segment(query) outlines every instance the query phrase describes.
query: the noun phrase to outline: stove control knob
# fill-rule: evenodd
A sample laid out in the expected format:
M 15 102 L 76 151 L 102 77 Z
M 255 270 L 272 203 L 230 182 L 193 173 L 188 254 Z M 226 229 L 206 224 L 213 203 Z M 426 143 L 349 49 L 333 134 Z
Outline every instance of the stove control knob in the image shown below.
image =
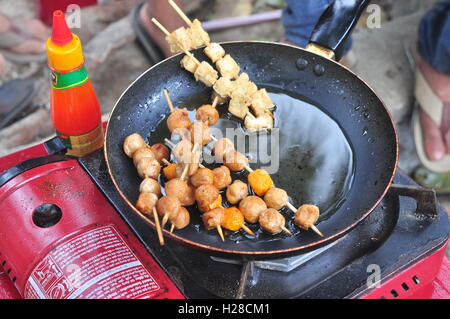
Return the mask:
M 58 223 L 62 216 L 62 212 L 61 208 L 54 204 L 47 203 L 41 205 L 34 210 L 32 215 L 32 219 L 35 225 L 39 227 L 44 228 L 50 227 Z

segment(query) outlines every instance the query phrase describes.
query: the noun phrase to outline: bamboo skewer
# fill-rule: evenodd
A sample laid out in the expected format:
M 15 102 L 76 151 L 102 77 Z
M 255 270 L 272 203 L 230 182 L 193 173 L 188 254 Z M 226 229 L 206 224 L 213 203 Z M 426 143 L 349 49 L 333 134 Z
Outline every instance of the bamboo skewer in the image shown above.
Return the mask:
M 155 207 L 153 207 L 153 215 L 155 222 L 155 224 L 159 241 L 162 246 L 165 244 L 164 239 L 162 232 L 161 226 L 160 224 L 158 215 Z
M 310 228 L 317 234 L 322 237 L 324 237 L 324 236 L 318 228 L 314 225 L 313 224 Z M 296 213 L 297 209 L 290 203 L 288 201 L 286 205 L 292 212 Z
M 188 26 L 191 26 L 192 24 L 192 22 L 187 16 L 181 9 L 173 0 L 169 0 L 169 3 L 178 14 L 185 22 Z

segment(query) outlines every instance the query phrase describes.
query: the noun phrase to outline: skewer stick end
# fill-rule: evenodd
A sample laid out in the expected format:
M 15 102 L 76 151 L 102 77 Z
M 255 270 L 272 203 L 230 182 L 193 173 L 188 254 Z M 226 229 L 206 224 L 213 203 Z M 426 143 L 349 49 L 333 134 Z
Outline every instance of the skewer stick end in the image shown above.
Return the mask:
M 222 229 L 220 225 L 216 225 L 218 226 L 216 228 L 222 241 L 224 242 L 225 241 L 224 236 Z
M 165 244 L 164 239 L 162 232 L 161 225 L 160 226 L 158 215 L 155 207 L 153 207 L 153 218 L 154 216 L 155 225 L 157 232 L 158 238 L 161 246 L 163 246 Z
M 244 224 L 242 224 L 241 228 L 247 233 L 252 236 L 256 236 L 254 232 Z
M 317 234 L 322 237 L 324 237 L 324 236 L 320 231 L 315 225 L 312 225 L 310 228 Z
M 293 235 L 292 232 L 291 232 L 284 226 L 280 228 L 282 229 L 282 230 L 287 233 L 291 236 Z

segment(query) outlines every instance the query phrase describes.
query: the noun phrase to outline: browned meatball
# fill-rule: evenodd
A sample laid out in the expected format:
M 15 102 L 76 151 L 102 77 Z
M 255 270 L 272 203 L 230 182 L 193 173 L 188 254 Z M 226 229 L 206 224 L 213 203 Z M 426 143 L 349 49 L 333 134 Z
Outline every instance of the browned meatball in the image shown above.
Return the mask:
M 288 195 L 286 191 L 282 189 L 278 188 L 270 188 L 264 196 L 264 200 L 266 204 L 269 208 L 273 208 L 277 210 L 279 210 L 287 204 L 288 200 Z
M 192 160 L 192 144 L 190 141 L 183 139 L 174 147 L 173 152 L 174 155 L 176 159 L 179 163 L 190 163 Z
M 146 178 L 141 182 L 140 187 L 140 193 L 153 193 L 159 197 L 161 194 L 161 188 L 157 180 L 156 180 L 152 178 Z
M 202 185 L 195 190 L 195 200 L 196 200 L 200 210 L 204 211 L 208 211 L 210 206 L 211 205 L 216 201 L 219 196 L 219 192 L 217 188 L 213 185 L 209 184 L 205 185 Z
M 216 98 L 217 96 L 218 100 L 217 104 L 220 105 L 227 103 L 229 100 L 229 98 L 225 97 L 225 98 L 220 96 L 218 93 L 213 90 L 211 94 L 211 101 L 214 101 Z
M 141 193 L 135 205 L 138 210 L 142 213 L 149 216 L 153 217 L 153 209 L 155 205 L 158 200 L 158 196 L 156 194 L 152 193 Z
M 176 197 L 168 196 L 164 196 L 157 200 L 157 201 L 155 206 L 158 214 L 160 217 L 167 218 L 163 221 L 165 222 L 173 215 L 177 214 L 180 208 L 182 207 L 180 202 Z
M 177 214 L 171 215 L 169 218 L 169 220 L 176 230 L 177 229 L 181 229 L 189 225 L 190 220 L 190 216 L 189 212 L 186 208 L 182 207 L 180 207 Z
M 146 158 L 142 158 L 136 165 L 137 171 L 140 177 L 143 178 L 149 177 L 155 179 L 157 179 L 161 169 L 161 166 L 157 160 L 155 159 Z
M 209 143 L 211 140 L 211 133 L 208 125 L 200 121 L 199 121 L 192 123 L 192 124 L 189 129 L 190 130 L 191 140 L 193 144 L 197 143 L 201 145 L 205 145 Z
M 156 158 L 160 164 L 163 164 L 163 159 L 168 160 L 169 160 L 170 155 L 170 151 L 169 150 L 165 145 L 159 143 L 151 146 L 151 150 L 152 150 Z
M 223 138 L 218 140 L 215 144 L 213 148 L 213 152 L 215 157 L 218 162 L 223 162 L 223 160 L 226 154 L 234 152 L 235 150 L 233 142 L 229 139 L 227 138 Z
M 243 182 L 239 180 L 235 180 L 232 184 L 227 187 L 226 196 L 228 202 L 232 204 L 236 204 L 243 199 L 248 196 L 248 185 Z
M 268 208 L 266 204 L 260 197 L 256 196 L 248 196 L 241 201 L 239 205 L 239 208 L 244 215 L 245 220 L 250 223 L 255 223 L 258 221 L 260 213 Z
M 209 230 L 217 228 L 217 226 L 221 226 L 225 218 L 225 210 L 223 207 L 219 207 L 204 213 L 202 216 L 202 218 L 205 228 Z
M 171 132 L 178 128 L 189 128 L 191 124 L 191 122 L 189 119 L 187 110 L 183 109 L 178 109 L 173 111 L 169 116 L 167 120 L 167 125 L 170 132 Z
M 217 168 L 213 169 L 213 173 L 214 179 L 213 183 L 216 188 L 220 190 L 224 189 L 226 187 L 231 184 L 232 180 L 230 173 L 230 169 L 226 166 L 222 166 Z
M 242 153 L 235 151 L 236 152 L 226 154 L 225 158 L 224 159 L 225 164 L 230 170 L 235 172 L 243 170 L 248 164 L 248 159 Z
M 285 219 L 283 215 L 276 210 L 272 208 L 270 208 L 261 212 L 258 220 L 260 225 L 262 229 L 272 234 L 277 234 L 281 232 L 283 227 L 285 226 Z
M 197 110 L 196 115 L 196 119 L 203 122 L 209 126 L 211 126 L 217 123 L 219 119 L 219 113 L 215 108 L 210 105 L 203 105 Z
M 294 223 L 299 227 L 303 229 L 307 230 L 316 223 L 319 217 L 320 213 L 319 208 L 314 205 L 306 204 L 299 207 L 295 214 Z
M 123 148 L 123 149 L 127 156 L 131 158 L 133 155 L 135 151 L 146 145 L 146 144 L 142 137 L 137 132 L 126 137 L 124 141 Z
M 134 152 L 132 157 L 133 159 L 134 165 L 137 166 L 137 165 L 142 158 L 156 159 L 155 155 L 151 149 L 148 145 L 146 145 L 142 147 Z
M 177 178 L 169 181 L 165 184 L 165 188 L 166 196 L 171 196 L 177 198 L 180 202 L 182 206 L 189 206 L 194 204 L 195 202 L 194 192 L 191 188 L 186 181 L 182 181 Z
M 200 187 L 198 186 L 209 184 L 213 184 L 214 181 L 214 177 L 213 173 L 210 169 L 206 168 L 199 168 L 196 173 L 191 176 L 190 180 L 191 184 L 195 187 Z

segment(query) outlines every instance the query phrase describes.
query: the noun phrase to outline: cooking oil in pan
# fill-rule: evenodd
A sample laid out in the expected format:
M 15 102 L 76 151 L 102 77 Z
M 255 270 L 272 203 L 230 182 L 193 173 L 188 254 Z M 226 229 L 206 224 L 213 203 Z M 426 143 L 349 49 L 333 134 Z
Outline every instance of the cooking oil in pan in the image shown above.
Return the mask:
M 278 137 L 274 134 L 249 133 L 243 128 L 242 121 L 230 115 L 226 110 L 227 106 L 218 106 L 220 113 L 220 121 L 214 125 L 214 129 L 220 129 L 224 137 L 228 128 L 236 128 L 235 135 L 246 139 L 245 150 L 239 150 L 246 154 L 251 160 L 250 165 L 253 169 L 264 167 L 270 172 L 276 187 L 284 188 L 288 193 L 293 204 L 297 207 L 303 204 L 314 204 L 320 207 L 321 215 L 320 220 L 327 218 L 342 204 L 351 185 L 354 165 L 352 149 L 342 130 L 336 122 L 318 107 L 302 98 L 289 95 L 279 90 L 266 87 L 276 107 L 274 111 L 275 119 L 275 127 L 278 131 Z M 200 105 L 210 103 L 207 95 L 193 97 L 175 103 L 188 109 L 191 121 L 195 121 L 195 111 Z M 170 134 L 166 125 L 165 117 L 153 131 L 149 139 L 149 143 L 163 143 L 164 138 L 169 138 Z M 200 232 L 208 232 L 201 225 L 201 219 L 199 213 L 194 206 L 191 210 L 191 227 Z M 286 218 L 286 226 L 294 233 L 299 230 L 292 222 L 293 213 L 285 207 L 281 212 Z M 285 235 L 274 236 L 263 233 L 257 225 L 249 225 L 256 233 L 259 240 L 274 240 Z M 252 239 L 241 230 L 229 236 L 230 239 L 238 242 L 246 238 Z M 247 172 L 232 173 L 233 180 L 240 179 L 247 183 Z M 213 142 L 204 148 L 204 155 L 205 161 L 211 159 L 208 154 Z M 204 165 L 212 169 L 221 165 L 213 163 Z M 270 153 L 261 155 L 261 145 Z M 259 147 L 254 147 L 255 135 Z M 231 206 L 225 200 L 223 204 L 226 207 Z M 221 196 L 226 199 L 224 190 Z M 211 236 L 218 236 L 212 231 Z

